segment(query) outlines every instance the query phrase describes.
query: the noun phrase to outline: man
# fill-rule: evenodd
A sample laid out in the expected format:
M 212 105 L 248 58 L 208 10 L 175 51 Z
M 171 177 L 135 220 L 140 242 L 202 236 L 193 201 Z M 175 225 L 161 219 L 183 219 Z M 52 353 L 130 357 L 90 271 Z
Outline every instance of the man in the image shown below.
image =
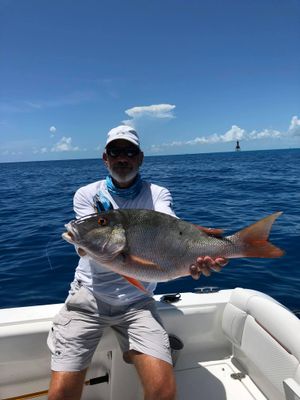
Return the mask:
M 143 386 L 145 400 L 174 400 L 176 393 L 176 386 L 174 377 L 168 336 L 157 313 L 154 300 L 149 295 L 130 284 L 121 276 L 104 268 L 84 254 L 83 250 L 79 248 L 77 253 L 81 256 L 68 297 L 63 308 L 55 318 L 48 339 L 48 345 L 52 354 L 52 373 L 48 400 L 75 400 L 80 399 L 87 369 L 105 327 L 110 326 L 115 330 L 123 353 L 124 360 L 135 365 Z M 74 209 L 77 218 L 99 211 L 120 208 L 152 209 L 175 216 L 172 208 L 172 198 L 168 190 L 142 180 L 139 174 L 139 169 L 143 161 L 143 153 L 140 148 L 139 137 L 135 130 L 129 126 L 121 125 L 111 130 L 108 134 L 103 160 L 109 173 L 106 179 L 88 185 L 79 189 L 74 196 Z M 208 276 L 212 269 L 218 271 L 226 264 L 227 260 L 220 258 L 214 260 L 208 257 L 199 257 L 191 267 L 191 275 L 196 279 L 203 273 Z M 156 284 L 143 282 L 144 286 L 149 293 L 153 293 Z

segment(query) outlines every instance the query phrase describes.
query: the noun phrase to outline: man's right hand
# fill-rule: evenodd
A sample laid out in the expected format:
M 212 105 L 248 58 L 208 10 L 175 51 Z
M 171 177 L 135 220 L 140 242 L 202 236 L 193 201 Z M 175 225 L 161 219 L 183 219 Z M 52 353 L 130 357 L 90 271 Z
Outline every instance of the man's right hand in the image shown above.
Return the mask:
M 221 271 L 224 266 L 228 264 L 228 260 L 225 258 L 220 257 L 214 258 L 208 257 L 210 256 L 207 256 L 203 257 L 198 257 L 195 264 L 190 265 L 190 273 L 194 280 L 195 279 L 199 279 L 201 275 L 201 273 L 206 276 L 210 276 L 212 271 L 219 272 Z

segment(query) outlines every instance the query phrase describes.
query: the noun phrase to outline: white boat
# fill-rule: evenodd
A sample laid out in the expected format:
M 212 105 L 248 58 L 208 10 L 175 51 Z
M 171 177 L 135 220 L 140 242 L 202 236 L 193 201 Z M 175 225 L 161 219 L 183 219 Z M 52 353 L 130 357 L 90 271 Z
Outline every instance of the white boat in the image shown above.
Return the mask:
M 240 288 L 230 290 L 223 290 L 211 293 L 182 293 L 180 299 L 175 295 L 175 303 L 161 301 L 161 296 L 156 296 L 160 313 L 168 332 L 181 340 L 184 346 L 181 350 L 174 350 L 174 358 L 179 400 L 201 399 L 214 400 L 300 400 L 300 320 L 291 312 L 273 299 L 262 293 Z M 17 399 L 32 398 L 34 392 L 45 400 L 50 374 L 50 359 L 46 341 L 52 318 L 60 310 L 61 304 L 8 309 L 0 309 L 0 399 Z M 84 387 L 83 400 L 138 400 L 143 398 L 142 390 L 134 367 L 124 363 L 116 338 L 112 330 L 108 328 L 98 348 L 86 378 L 89 384 Z

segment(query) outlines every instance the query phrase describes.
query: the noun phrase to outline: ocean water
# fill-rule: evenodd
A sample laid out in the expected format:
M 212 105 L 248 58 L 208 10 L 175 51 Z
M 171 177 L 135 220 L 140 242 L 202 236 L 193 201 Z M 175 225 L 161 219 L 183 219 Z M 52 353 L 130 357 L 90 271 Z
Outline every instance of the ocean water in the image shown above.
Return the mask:
M 245 287 L 265 292 L 293 310 L 300 309 L 300 228 L 300 149 L 286 150 L 185 155 L 146 157 L 142 170 L 142 177 L 160 185 L 168 187 L 173 195 L 175 211 L 179 217 L 199 225 L 224 229 L 226 233 L 230 234 L 267 215 L 277 211 L 283 211 L 283 215 L 275 222 L 270 237 L 272 242 L 286 251 L 286 255 L 279 259 L 234 259 L 219 273 L 214 273 L 209 279 L 203 276 L 197 281 L 189 277 L 182 278 L 158 285 L 156 293 L 193 291 L 196 287 L 213 286 L 223 288 Z M 74 274 L 78 258 L 72 246 L 60 238 L 65 223 L 74 218 L 72 207 L 72 199 L 75 192 L 80 186 L 105 177 L 106 171 L 100 160 L 55 161 L 0 164 L 0 222 L 0 307 L 4 308 L 63 302 Z

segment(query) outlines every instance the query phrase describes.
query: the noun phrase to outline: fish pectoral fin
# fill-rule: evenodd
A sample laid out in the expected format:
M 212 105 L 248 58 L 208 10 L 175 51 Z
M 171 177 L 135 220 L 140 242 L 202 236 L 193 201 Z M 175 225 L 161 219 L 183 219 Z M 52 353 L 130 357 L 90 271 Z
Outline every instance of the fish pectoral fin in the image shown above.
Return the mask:
M 223 232 L 225 232 L 221 229 L 211 228 L 202 227 L 202 226 L 195 225 L 195 227 L 199 230 L 200 230 L 205 233 L 209 236 L 215 237 L 217 238 L 221 238 L 223 236 Z
M 127 275 L 120 275 L 125 279 L 129 282 L 129 283 L 137 288 L 142 291 L 148 294 L 149 294 L 149 293 L 141 283 L 142 282 L 140 282 L 134 278 L 126 276 Z
M 129 267 L 130 265 L 130 263 L 141 266 L 142 267 L 148 267 L 157 270 L 161 271 L 162 270 L 160 266 L 157 264 L 147 259 L 145 259 L 141 257 L 129 254 L 123 254 L 124 257 L 128 263 Z

